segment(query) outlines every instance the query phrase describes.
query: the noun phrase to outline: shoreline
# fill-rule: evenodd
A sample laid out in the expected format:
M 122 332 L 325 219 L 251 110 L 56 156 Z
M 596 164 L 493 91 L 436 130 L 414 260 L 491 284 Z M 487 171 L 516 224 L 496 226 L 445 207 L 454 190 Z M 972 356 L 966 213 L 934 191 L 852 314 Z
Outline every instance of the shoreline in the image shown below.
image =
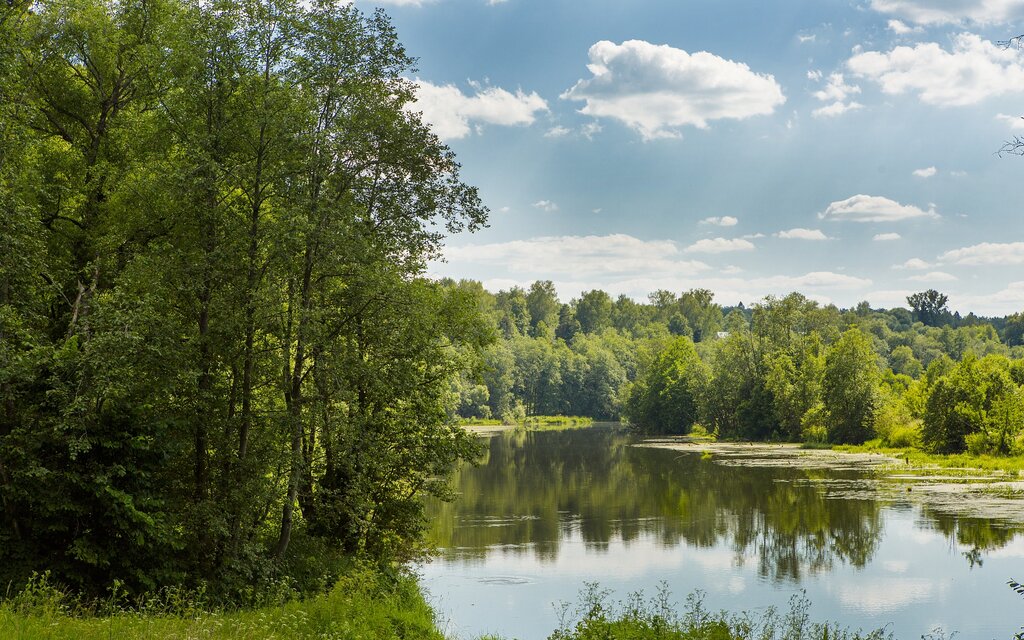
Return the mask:
M 767 467 L 855 472 L 863 474 L 854 488 L 845 480 L 822 478 L 806 479 L 821 488 L 829 497 L 845 499 L 878 499 L 896 503 L 914 503 L 952 516 L 990 519 L 1011 527 L 1024 526 L 1024 478 L 1013 472 L 967 467 L 952 469 L 935 464 L 919 465 L 910 462 L 909 456 L 897 456 L 889 452 L 856 452 L 828 449 L 802 449 L 800 444 L 778 443 L 702 442 L 685 437 L 661 437 L 645 439 L 630 446 L 663 449 L 700 456 L 709 462 L 726 466 Z

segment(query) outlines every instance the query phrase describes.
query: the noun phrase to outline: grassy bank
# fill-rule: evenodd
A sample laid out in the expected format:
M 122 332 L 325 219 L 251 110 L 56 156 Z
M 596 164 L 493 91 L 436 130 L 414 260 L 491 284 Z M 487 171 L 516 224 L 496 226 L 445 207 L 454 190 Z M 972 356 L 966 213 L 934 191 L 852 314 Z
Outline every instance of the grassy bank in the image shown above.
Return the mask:
M 7 640 L 265 640 L 447 640 L 413 577 L 389 578 L 371 571 L 356 571 L 341 579 L 330 593 L 300 601 L 249 610 L 230 612 L 206 612 L 181 599 L 160 597 L 134 610 L 111 609 L 108 602 L 85 609 L 53 587 L 38 583 L 17 596 L 0 603 L 0 638 Z M 801 594 L 793 597 L 786 613 L 770 608 L 753 613 L 711 612 L 704 608 L 701 594 L 691 594 L 681 606 L 673 602 L 664 588 L 650 601 L 635 593 L 619 604 L 610 600 L 610 592 L 588 584 L 574 609 L 564 608 L 561 625 L 551 633 L 548 640 L 743 640 L 882 640 L 893 636 L 887 631 L 853 632 L 834 623 L 813 623 L 807 614 L 811 603 Z M 485 636 L 478 640 L 513 640 Z
M 391 578 L 367 570 L 354 572 L 344 576 L 329 593 L 303 600 L 251 610 L 214 612 L 205 611 L 187 601 L 164 597 L 155 599 L 134 610 L 119 609 L 106 603 L 86 609 L 53 587 L 38 585 L 0 604 L 0 638 L 7 640 L 132 640 L 140 639 L 223 640 L 309 639 L 324 640 L 445 640 L 437 627 L 434 613 L 425 601 L 415 580 L 409 577 Z
M 464 418 L 459 421 L 460 425 L 467 428 L 492 427 L 502 427 L 510 429 L 524 429 L 534 431 L 590 427 L 594 422 L 593 418 L 578 416 L 529 416 L 519 421 L 510 423 L 495 419 L 484 419 Z
M 992 473 L 1004 473 L 1015 476 L 1024 473 L 1024 456 L 1003 456 L 977 455 L 968 453 L 952 454 L 936 454 L 925 452 L 914 447 L 887 447 L 877 440 L 872 440 L 860 445 L 835 445 L 830 448 L 835 451 L 857 453 L 879 453 L 901 459 L 918 471 L 941 471 L 945 473 L 953 471 L 962 471 L 966 472 L 981 471 Z

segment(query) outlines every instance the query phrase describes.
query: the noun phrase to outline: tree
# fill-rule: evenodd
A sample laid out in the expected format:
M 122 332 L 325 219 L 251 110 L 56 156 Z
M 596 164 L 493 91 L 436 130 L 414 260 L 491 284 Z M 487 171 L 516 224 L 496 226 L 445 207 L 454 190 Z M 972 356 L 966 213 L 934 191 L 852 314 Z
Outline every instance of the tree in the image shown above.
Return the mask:
M 531 285 L 526 297 L 527 308 L 529 313 L 532 335 L 536 336 L 539 324 L 543 322 L 550 330 L 557 327 L 559 319 L 559 311 L 561 307 L 552 281 L 548 280 L 542 281 L 538 280 Z
M 721 307 L 713 302 L 714 295 L 709 289 L 692 289 L 682 294 L 679 298 L 678 303 L 679 309 L 693 333 L 694 342 L 699 342 L 714 336 L 721 327 L 723 318 Z
M 594 290 L 583 293 L 580 299 L 575 302 L 575 314 L 582 331 L 589 334 L 598 332 L 611 324 L 612 314 L 612 302 L 610 297 L 606 292 L 599 290 Z
M 706 379 L 705 369 L 690 338 L 680 337 L 673 340 L 659 356 L 646 375 L 633 389 L 626 406 L 626 414 L 634 428 L 644 433 L 677 434 L 687 433 L 698 419 L 698 399 Z
M 907 297 L 907 301 L 913 312 L 914 319 L 923 323 L 927 326 L 938 326 L 947 321 L 949 314 L 946 304 L 948 300 L 947 296 L 933 289 L 922 292 L 918 292 Z
M 270 577 L 271 569 L 309 561 L 290 544 L 300 535 L 337 549 L 366 552 L 384 562 L 419 552 L 423 494 L 445 495 L 443 479 L 458 459 L 472 454 L 472 440 L 448 421 L 452 386 L 464 370 L 479 369 L 479 351 L 493 338 L 477 295 L 422 279 L 426 263 L 439 255 L 445 234 L 479 227 L 487 217 L 474 189 L 462 183 L 453 155 L 407 107 L 414 98 L 411 63 L 383 12 L 366 16 L 350 4 L 282 1 L 197 3 L 76 1 L 9 5 L 0 14 L 0 497 L 0 581 L 22 582 L 33 569 L 50 568 L 61 581 L 96 595 L 117 579 L 135 591 L 201 581 L 225 599 Z
M 843 333 L 837 342 L 832 345 L 826 354 L 822 388 L 822 401 L 826 414 L 825 424 L 830 442 L 860 444 L 873 436 L 873 422 L 879 376 L 878 357 L 873 350 L 869 338 L 855 327 Z

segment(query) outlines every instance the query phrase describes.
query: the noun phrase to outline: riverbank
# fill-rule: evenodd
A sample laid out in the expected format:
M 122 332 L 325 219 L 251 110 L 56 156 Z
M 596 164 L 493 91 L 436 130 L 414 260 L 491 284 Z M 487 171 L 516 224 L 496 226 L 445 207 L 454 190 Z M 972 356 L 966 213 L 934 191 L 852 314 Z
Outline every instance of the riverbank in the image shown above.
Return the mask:
M 122 612 L 98 616 L 69 611 L 67 602 L 57 591 L 47 588 L 31 590 L 0 605 L 0 637 L 9 640 L 168 640 L 452 640 L 438 628 L 439 623 L 415 580 L 408 576 L 392 581 L 367 571 L 342 578 L 330 593 L 287 604 L 230 613 L 183 611 L 173 614 L 156 611 Z M 575 616 L 567 615 L 559 628 L 553 630 L 548 640 L 592 640 L 596 638 L 627 637 L 637 640 L 720 640 L 724 638 L 758 637 L 764 640 L 817 640 L 821 638 L 879 640 L 893 638 L 892 633 L 879 629 L 866 634 L 849 631 L 834 623 L 811 623 L 808 618 L 809 600 L 795 595 L 786 614 L 771 608 L 754 613 L 710 612 L 704 608 L 700 594 L 689 595 L 685 603 L 673 604 L 664 591 L 645 603 L 639 596 L 620 605 L 610 600 L 609 593 L 592 584 L 581 593 Z M 502 640 L 490 635 L 478 640 Z
M 279 605 L 231 612 L 205 612 L 186 602 L 171 603 L 176 611 L 168 610 L 169 597 L 159 606 L 149 605 L 135 611 L 117 610 L 99 615 L 78 610 L 71 600 L 52 587 L 38 587 L 0 604 L 0 638 L 7 640 L 132 640 L 142 639 L 197 640 L 257 640 L 276 639 L 315 640 L 335 639 L 412 640 L 444 640 L 434 612 L 425 600 L 415 579 L 408 576 L 393 579 L 368 570 L 360 570 L 344 576 L 329 593 Z
M 594 420 L 588 417 L 574 416 L 532 416 L 520 422 L 510 423 L 504 423 L 498 420 L 465 420 L 460 424 L 466 430 L 479 435 L 485 435 L 507 431 L 523 430 L 530 431 L 551 431 L 584 428 L 593 426 Z
M 1014 525 L 1024 524 L 1024 479 L 1020 471 L 1024 466 L 1024 457 L 1002 458 L 964 454 L 948 456 L 930 454 L 914 449 L 887 449 L 869 445 L 828 448 L 805 448 L 799 444 L 783 443 L 723 442 L 696 440 L 684 437 L 649 438 L 633 446 L 666 449 L 699 456 L 712 463 L 726 466 L 799 468 L 810 471 L 821 470 L 861 472 L 862 477 L 855 483 L 822 478 L 813 480 L 833 497 L 880 499 L 917 502 L 942 513 L 960 516 L 991 519 Z

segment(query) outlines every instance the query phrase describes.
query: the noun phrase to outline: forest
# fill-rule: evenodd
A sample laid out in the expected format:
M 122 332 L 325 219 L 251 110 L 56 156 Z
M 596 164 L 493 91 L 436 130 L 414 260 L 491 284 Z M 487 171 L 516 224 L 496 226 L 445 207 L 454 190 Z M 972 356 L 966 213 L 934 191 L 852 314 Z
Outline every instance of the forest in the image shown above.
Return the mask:
M 712 291 L 697 289 L 677 294 L 664 290 L 651 293 L 647 304 L 594 289 L 565 304 L 559 303 L 551 281 L 537 281 L 526 290 L 517 287 L 491 294 L 475 282 L 447 283 L 473 295 L 502 338 L 484 350 L 485 369 L 477 377 L 461 376 L 459 415 L 466 418 L 497 417 L 513 423 L 528 414 L 560 413 L 629 422 L 638 432 L 650 434 L 714 434 L 724 439 L 849 444 L 878 439 L 883 445 L 920 447 L 936 453 L 1020 454 L 1024 424 L 1024 314 L 988 319 L 948 311 L 948 297 L 932 288 L 907 297 L 907 308 L 873 309 L 867 301 L 847 310 L 820 304 L 798 293 L 725 308 L 715 303 Z
M 331 587 L 340 556 L 363 556 L 385 564 L 421 554 L 422 494 L 445 495 L 447 471 L 476 449 L 473 440 L 448 419 L 449 378 L 467 367 L 490 335 L 468 296 L 422 277 L 425 262 L 438 255 L 445 234 L 478 228 L 488 216 L 474 189 L 461 182 L 455 158 L 412 110 L 411 60 L 383 12 L 365 14 L 350 4 L 330 2 L 73 1 L 3 3 L 0 13 L 0 584 L 15 592 L 43 569 L 74 592 L 98 597 L 113 586 L 134 595 L 171 586 L 206 590 L 210 600 L 241 604 L 282 583 L 300 592 Z

